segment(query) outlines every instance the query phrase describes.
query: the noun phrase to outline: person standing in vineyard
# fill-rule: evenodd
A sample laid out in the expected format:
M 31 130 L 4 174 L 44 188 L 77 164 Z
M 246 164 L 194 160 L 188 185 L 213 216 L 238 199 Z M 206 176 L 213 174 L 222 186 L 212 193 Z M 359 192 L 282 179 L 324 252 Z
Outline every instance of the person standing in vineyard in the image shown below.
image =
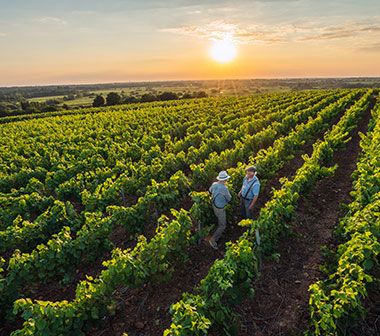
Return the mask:
M 212 237 L 210 238 L 209 243 L 213 249 L 218 249 L 217 242 L 226 228 L 226 216 L 225 207 L 227 203 L 231 201 L 231 196 L 229 192 L 228 188 L 225 184 L 230 177 L 226 171 L 221 171 L 217 177 L 217 182 L 214 182 L 209 189 L 212 195 L 212 200 L 213 210 L 218 220 L 218 226 Z
M 246 168 L 246 175 L 243 180 L 243 185 L 241 189 L 238 194 L 239 199 L 240 197 L 241 211 L 241 215 L 242 219 L 253 219 L 253 209 L 254 205 L 258 198 L 260 189 L 260 183 L 257 177 L 256 178 L 257 171 L 254 166 L 249 166 L 251 167 Z

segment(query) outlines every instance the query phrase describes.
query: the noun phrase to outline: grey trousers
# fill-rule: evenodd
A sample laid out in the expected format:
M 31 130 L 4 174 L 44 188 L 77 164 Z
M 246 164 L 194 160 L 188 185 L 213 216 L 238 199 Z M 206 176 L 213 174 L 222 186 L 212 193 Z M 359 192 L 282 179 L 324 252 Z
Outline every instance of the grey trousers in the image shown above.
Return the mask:
M 217 208 L 213 205 L 213 209 L 216 216 L 218 220 L 218 226 L 212 237 L 215 242 L 217 242 L 221 236 L 224 231 L 226 227 L 226 215 L 225 208 L 221 209 Z
M 254 219 L 253 216 L 253 211 L 248 210 L 248 209 L 252 202 L 252 200 L 244 200 L 242 197 L 240 201 L 241 211 L 241 218 L 244 219 Z

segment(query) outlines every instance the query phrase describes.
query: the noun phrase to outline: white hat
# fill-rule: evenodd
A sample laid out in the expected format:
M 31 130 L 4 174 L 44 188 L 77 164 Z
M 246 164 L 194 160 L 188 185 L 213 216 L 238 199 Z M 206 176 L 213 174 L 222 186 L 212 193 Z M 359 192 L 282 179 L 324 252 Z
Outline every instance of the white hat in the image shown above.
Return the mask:
M 227 173 L 226 171 L 221 171 L 217 177 L 216 179 L 219 181 L 224 181 L 230 178 L 230 177 Z

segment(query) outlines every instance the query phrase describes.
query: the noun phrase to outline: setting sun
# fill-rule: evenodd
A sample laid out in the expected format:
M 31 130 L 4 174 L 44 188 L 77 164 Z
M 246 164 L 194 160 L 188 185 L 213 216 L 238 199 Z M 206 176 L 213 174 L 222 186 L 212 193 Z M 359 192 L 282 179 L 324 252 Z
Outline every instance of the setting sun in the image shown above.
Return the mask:
M 210 51 L 210 56 L 216 61 L 220 63 L 225 63 L 229 62 L 233 59 L 235 58 L 237 51 L 235 46 L 232 40 L 230 39 L 225 39 L 221 40 L 215 40 Z

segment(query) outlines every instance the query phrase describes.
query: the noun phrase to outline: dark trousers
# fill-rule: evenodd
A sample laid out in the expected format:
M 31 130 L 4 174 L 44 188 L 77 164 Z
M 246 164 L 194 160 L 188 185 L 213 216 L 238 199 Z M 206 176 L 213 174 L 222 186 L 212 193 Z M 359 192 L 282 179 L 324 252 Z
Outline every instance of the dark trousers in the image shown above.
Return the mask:
M 241 217 L 243 219 L 253 219 L 253 211 L 248 210 L 248 208 L 251 204 L 252 203 L 252 199 L 248 200 L 242 198 L 240 199 Z

